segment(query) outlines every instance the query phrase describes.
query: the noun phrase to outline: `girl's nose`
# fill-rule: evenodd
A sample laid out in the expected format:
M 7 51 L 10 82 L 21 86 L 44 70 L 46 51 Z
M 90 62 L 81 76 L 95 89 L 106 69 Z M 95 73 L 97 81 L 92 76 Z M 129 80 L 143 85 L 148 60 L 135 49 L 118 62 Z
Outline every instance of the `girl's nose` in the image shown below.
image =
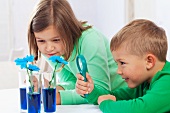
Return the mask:
M 54 46 L 50 45 L 52 44 L 47 44 L 46 48 L 46 52 L 47 50 L 48 52 L 54 50 Z

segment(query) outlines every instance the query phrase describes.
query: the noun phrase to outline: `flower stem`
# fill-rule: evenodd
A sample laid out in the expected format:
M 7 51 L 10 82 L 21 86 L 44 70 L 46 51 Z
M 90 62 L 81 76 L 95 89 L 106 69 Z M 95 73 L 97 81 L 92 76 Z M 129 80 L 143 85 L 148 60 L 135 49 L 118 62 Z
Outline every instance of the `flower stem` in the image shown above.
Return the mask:
M 50 88 L 52 81 L 56 75 L 55 76 L 56 67 L 57 69 L 57 65 L 56 63 L 53 73 L 52 78 L 49 83 L 49 88 Z
M 27 73 L 28 75 L 31 88 L 32 94 L 34 91 L 33 86 L 30 79 L 29 72 L 27 66 L 26 67 Z M 31 71 L 30 74 L 31 75 L 32 75 Z

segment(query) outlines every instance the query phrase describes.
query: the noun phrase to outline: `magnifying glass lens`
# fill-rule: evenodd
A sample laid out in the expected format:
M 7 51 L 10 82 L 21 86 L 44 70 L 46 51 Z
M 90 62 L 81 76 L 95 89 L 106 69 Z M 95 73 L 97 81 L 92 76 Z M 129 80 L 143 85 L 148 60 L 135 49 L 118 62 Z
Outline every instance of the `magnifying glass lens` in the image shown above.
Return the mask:
M 80 59 L 78 59 L 79 65 L 82 71 L 83 67 L 82 63 Z

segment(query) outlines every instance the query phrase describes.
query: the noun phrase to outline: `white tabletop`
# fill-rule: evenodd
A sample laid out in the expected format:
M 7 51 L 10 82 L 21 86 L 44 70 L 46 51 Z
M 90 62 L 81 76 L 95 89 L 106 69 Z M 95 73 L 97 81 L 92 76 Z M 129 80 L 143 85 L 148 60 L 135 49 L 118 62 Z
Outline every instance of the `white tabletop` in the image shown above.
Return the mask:
M 5 90 L 0 90 L 0 113 L 19 113 L 20 111 L 20 106 L 19 101 L 20 103 L 19 96 L 19 89 L 3 89 Z M 81 105 L 57 105 L 57 111 L 55 112 L 60 113 L 102 113 L 98 107 L 97 105 L 83 104 Z

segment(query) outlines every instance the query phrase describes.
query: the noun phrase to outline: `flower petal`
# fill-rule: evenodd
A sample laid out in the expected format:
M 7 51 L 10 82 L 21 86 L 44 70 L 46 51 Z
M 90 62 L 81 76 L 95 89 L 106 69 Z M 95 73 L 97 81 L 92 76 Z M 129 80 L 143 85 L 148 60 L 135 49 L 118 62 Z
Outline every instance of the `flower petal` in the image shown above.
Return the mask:
M 38 67 L 35 65 L 29 64 L 28 67 L 29 70 L 32 71 L 39 71 L 40 70 L 39 67 Z
M 33 62 L 34 60 L 34 56 L 32 55 L 28 56 L 28 55 L 22 59 L 26 60 L 28 62 Z
M 34 56 L 32 55 L 28 56 L 27 54 L 27 56 L 23 58 L 19 58 L 15 59 L 15 61 L 16 65 L 20 65 L 21 69 L 27 68 L 27 63 L 29 62 L 33 62 L 34 60 Z M 39 68 L 38 67 L 36 68 L 34 67 L 29 69 L 36 70 L 36 72 Z
M 52 62 L 56 62 L 64 64 L 68 64 L 68 62 L 64 60 L 64 59 L 59 56 L 53 55 L 55 56 L 52 56 L 48 59 L 52 61 Z
M 20 65 L 21 69 L 26 68 L 27 63 L 28 62 L 23 59 L 19 58 L 18 57 L 15 61 L 16 65 Z

